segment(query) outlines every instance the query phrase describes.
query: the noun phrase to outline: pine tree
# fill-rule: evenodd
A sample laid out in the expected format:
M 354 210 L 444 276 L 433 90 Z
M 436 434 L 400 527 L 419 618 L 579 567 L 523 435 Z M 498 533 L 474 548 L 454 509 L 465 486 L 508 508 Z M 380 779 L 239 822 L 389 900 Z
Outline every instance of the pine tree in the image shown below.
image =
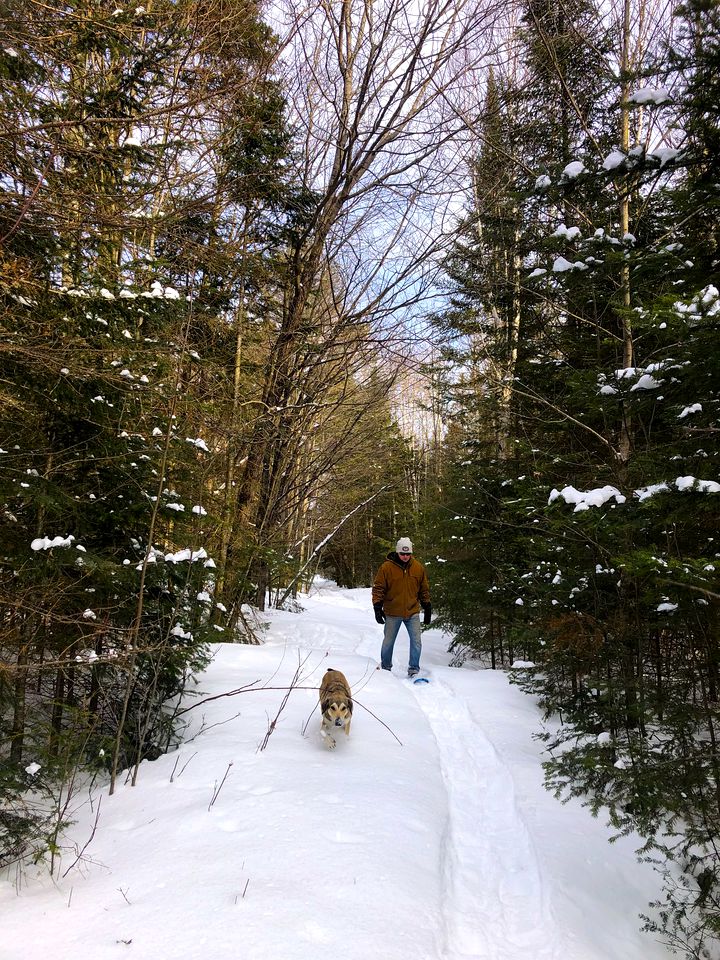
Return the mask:
M 541 325 L 524 327 L 514 386 L 515 458 L 498 466 L 489 456 L 481 390 L 454 390 L 457 418 L 455 463 L 446 480 L 450 510 L 435 513 L 444 556 L 460 562 L 443 567 L 443 604 L 448 621 L 459 628 L 459 640 L 495 662 L 509 649 L 538 665 L 524 683 L 563 724 L 550 743 L 549 783 L 561 792 L 582 796 L 596 810 L 606 808 L 619 831 L 639 830 L 658 859 L 677 856 L 687 871 L 650 926 L 695 952 L 715 928 L 717 807 L 715 758 L 717 669 L 717 448 L 714 425 L 717 408 L 717 264 L 712 213 L 716 198 L 712 142 L 716 115 L 697 87 L 696 78 L 709 78 L 717 49 L 716 9 L 690 9 L 680 61 L 684 80 L 674 96 L 660 84 L 668 78 L 667 57 L 638 64 L 623 48 L 624 71 L 612 105 L 589 126 L 580 168 L 566 168 L 578 156 L 558 134 L 542 181 L 535 244 L 525 264 L 524 285 L 536 292 Z M 678 834 L 670 843 L 658 838 L 668 826 Z M 622 129 L 635 136 L 623 144 Z
M 113 786 L 119 770 L 153 756 L 173 742 L 176 722 L 162 704 L 182 690 L 188 674 L 205 661 L 205 642 L 226 628 L 209 620 L 213 602 L 212 530 L 208 526 L 219 442 L 209 433 L 206 403 L 233 364 L 233 350 L 202 358 L 197 348 L 227 340 L 224 314 L 243 279 L 223 291 L 217 279 L 231 261 L 230 207 L 238 201 L 238 185 L 212 177 L 213 166 L 188 162 L 204 138 L 207 156 L 220 157 L 216 121 L 227 104 L 227 89 L 238 91 L 258 63 L 266 73 L 270 33 L 259 24 L 253 28 L 254 4 L 236 13 L 234 46 L 217 59 L 219 22 L 207 8 L 199 32 L 194 4 L 169 2 L 123 12 L 109 4 L 71 4 L 52 12 L 30 3 L 22 16 L 7 16 L 9 41 L 1 53 L 3 119 L 12 135 L 3 146 L 8 170 L 0 196 L 0 221 L 4 242 L 0 273 L 4 334 L 0 488 L 4 532 L 0 580 L 5 616 L 1 641 L 9 678 L 3 685 L 2 752 L 10 762 L 5 786 L 14 798 L 28 786 L 55 790 L 78 762 L 109 771 Z M 22 811 L 3 821 L 12 857 L 22 854 L 25 832 L 41 847 L 46 827 Z M 261 108 L 276 114 L 278 107 L 250 101 L 250 82 L 234 107 L 235 128 L 252 126 Z M 243 203 L 249 195 L 252 144 L 238 147 L 246 159 Z M 266 195 L 275 165 L 257 174 Z M 222 221 L 202 198 L 221 197 Z

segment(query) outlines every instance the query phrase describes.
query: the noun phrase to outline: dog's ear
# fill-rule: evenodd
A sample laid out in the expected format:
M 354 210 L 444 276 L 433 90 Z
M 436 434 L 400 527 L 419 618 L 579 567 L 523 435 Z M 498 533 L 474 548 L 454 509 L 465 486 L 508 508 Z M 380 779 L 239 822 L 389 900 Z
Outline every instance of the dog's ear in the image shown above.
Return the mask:
M 321 711 L 323 714 L 327 712 L 332 702 L 328 699 L 324 699 L 326 700 L 321 701 Z
M 353 710 L 353 704 L 352 700 L 348 699 L 346 702 L 346 706 L 350 714 L 352 714 Z

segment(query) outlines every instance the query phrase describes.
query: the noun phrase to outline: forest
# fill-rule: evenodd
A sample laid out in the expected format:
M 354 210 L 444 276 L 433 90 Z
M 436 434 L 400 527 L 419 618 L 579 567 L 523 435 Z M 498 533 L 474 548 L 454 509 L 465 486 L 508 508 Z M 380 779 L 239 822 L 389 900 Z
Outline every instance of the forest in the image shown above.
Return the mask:
M 437 622 L 449 632 L 456 665 L 475 659 L 492 670 L 525 661 L 522 685 L 562 725 L 547 745 L 546 779 L 559 798 L 578 795 L 619 834 L 637 831 L 662 877 L 663 894 L 647 927 L 692 958 L 720 938 L 720 445 L 720 3 L 716 0 L 515 0 L 307 0 L 148 0 L 142 7 L 101 0 L 0 2 L 0 865 L 53 857 L 73 785 L 91 775 L 108 781 L 175 746 L 181 727 L 175 705 L 218 641 L 261 643 L 263 609 L 302 603 L 302 589 L 319 573 L 344 586 L 365 586 L 399 535 L 410 535 L 430 577 Z

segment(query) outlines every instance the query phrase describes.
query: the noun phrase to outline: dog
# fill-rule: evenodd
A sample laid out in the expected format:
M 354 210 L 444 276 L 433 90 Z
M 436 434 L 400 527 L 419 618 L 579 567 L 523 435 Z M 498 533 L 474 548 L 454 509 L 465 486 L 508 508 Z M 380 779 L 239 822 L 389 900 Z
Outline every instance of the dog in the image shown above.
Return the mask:
M 325 674 L 320 685 L 319 698 L 322 716 L 321 727 L 321 735 L 329 749 L 335 749 L 336 742 L 331 732 L 332 728 L 343 728 L 346 736 L 349 736 L 353 707 L 350 687 L 342 672 L 332 669 L 328 669 Z

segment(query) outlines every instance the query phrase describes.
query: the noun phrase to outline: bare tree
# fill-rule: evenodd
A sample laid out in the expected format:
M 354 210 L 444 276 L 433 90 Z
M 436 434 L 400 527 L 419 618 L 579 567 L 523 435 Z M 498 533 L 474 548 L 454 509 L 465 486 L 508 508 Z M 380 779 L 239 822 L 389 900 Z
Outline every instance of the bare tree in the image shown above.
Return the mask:
M 301 176 L 308 203 L 288 248 L 285 296 L 279 329 L 264 372 L 261 411 L 248 446 L 248 457 L 238 493 L 239 510 L 256 531 L 273 527 L 267 508 L 284 462 L 277 452 L 287 445 L 299 410 L 293 396 L 304 390 L 305 368 L 301 363 L 309 340 L 319 335 L 321 349 L 366 324 L 369 349 L 377 350 L 373 337 L 389 338 L 425 296 L 441 249 L 456 158 L 450 147 L 464 128 L 451 102 L 468 73 L 467 49 L 474 49 L 475 69 L 489 48 L 495 13 L 493 5 L 457 0 L 417 4 L 406 0 L 345 0 L 337 4 L 316 0 L 301 9 L 288 1 L 277 5 L 275 27 L 282 39 L 281 67 L 289 90 L 290 120 L 302 139 Z

